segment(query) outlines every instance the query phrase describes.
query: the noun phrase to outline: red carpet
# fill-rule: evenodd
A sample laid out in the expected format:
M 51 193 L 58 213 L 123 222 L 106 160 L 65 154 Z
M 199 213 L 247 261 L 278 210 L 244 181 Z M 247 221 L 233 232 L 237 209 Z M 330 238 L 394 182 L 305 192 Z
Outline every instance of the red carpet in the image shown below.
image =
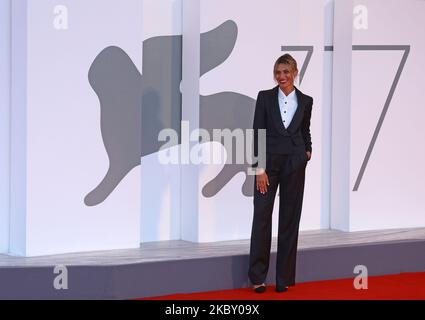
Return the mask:
M 254 300 L 349 300 L 425 300 L 425 272 L 423 273 L 404 273 L 396 275 L 376 276 L 368 278 L 368 289 L 356 290 L 353 285 L 353 279 L 345 279 L 313 282 L 299 283 L 294 287 L 290 287 L 287 293 L 276 293 L 273 286 L 268 286 L 266 293 L 260 294 L 255 293 L 249 288 L 188 294 L 181 294 L 150 298 L 154 300 Z

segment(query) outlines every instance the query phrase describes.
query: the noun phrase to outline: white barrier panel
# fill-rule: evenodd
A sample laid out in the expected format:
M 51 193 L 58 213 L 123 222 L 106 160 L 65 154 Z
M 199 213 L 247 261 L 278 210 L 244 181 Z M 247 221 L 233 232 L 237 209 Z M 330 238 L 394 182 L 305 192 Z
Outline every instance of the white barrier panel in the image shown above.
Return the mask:
M 252 129 L 253 109 L 258 91 L 274 87 L 273 74 L 273 65 L 276 59 L 285 52 L 289 52 L 297 59 L 301 73 L 299 88 L 307 94 L 314 97 L 313 113 L 311 126 L 313 145 L 313 159 L 307 166 L 305 196 L 301 226 L 301 230 L 328 228 L 328 221 L 321 219 L 328 214 L 322 211 L 322 198 L 328 195 L 322 195 L 322 141 L 325 139 L 322 134 L 323 92 L 332 88 L 324 88 L 324 31 L 325 1 L 270 1 L 263 3 L 256 2 L 216 0 L 201 2 L 200 11 L 200 65 L 201 69 L 199 127 L 211 129 Z M 198 196 L 191 201 L 198 201 L 196 216 L 196 234 L 191 238 L 201 242 L 243 239 L 250 237 L 253 208 L 252 189 L 246 181 L 246 173 L 233 168 L 223 170 L 223 165 L 199 165 Z M 217 143 L 210 143 L 203 151 L 224 148 Z M 274 216 L 275 226 L 277 221 L 278 197 L 277 197 Z M 194 217 L 190 221 L 183 219 L 182 223 L 193 223 Z M 274 228 L 275 235 L 278 228 Z
M 152 122 L 161 122 L 166 127 L 173 127 L 173 124 L 179 124 L 181 119 L 181 110 L 180 87 L 182 63 L 182 52 L 181 48 L 182 40 L 182 5 L 181 0 L 143 0 L 143 79 L 147 84 L 143 85 L 145 98 L 142 103 L 142 129 L 143 133 L 142 140 L 148 137 L 157 140 L 159 135 L 156 129 L 152 134 L 143 135 L 147 131 L 152 130 Z M 153 150 L 151 154 L 142 154 L 141 165 L 141 242 L 173 240 L 180 239 L 181 180 L 179 164 L 165 166 L 160 163 L 158 150 Z M 148 98 L 154 95 L 158 98 L 152 100 Z M 150 46 L 152 42 L 157 42 L 157 46 Z M 179 150 L 180 146 L 176 145 L 174 149 Z
M 346 198 L 344 209 L 332 213 L 336 216 L 345 216 L 334 227 L 349 231 L 394 228 L 423 227 L 425 223 L 423 190 L 425 190 L 425 169 L 420 163 L 425 157 L 425 151 L 422 147 L 425 131 L 422 120 L 425 115 L 423 104 L 425 93 L 421 86 L 424 69 L 422 61 L 425 54 L 425 39 L 421 31 L 425 29 L 425 3 L 421 1 L 359 1 L 355 0 L 346 11 L 346 24 L 353 23 L 347 28 L 335 28 L 336 32 L 346 31 L 345 39 L 352 38 L 351 49 L 345 53 L 351 61 L 349 79 L 345 85 L 348 89 L 349 105 L 334 121 L 344 121 L 349 119 L 349 125 L 339 131 L 333 130 L 333 134 L 345 138 L 347 148 L 341 147 L 334 150 L 341 155 L 338 165 L 344 162 L 348 165 L 349 176 L 344 188 L 333 190 L 332 196 L 339 199 Z M 334 70 L 347 68 L 337 63 Z
M 112 0 L 65 0 L 60 2 L 49 0 L 30 1 L 14 0 L 12 18 L 13 26 L 12 141 L 11 239 L 10 250 L 12 254 L 32 256 L 78 251 L 99 250 L 140 247 L 140 165 L 140 153 L 130 167 L 119 166 L 121 150 L 128 142 L 118 144 L 111 140 L 111 133 L 129 134 L 127 127 L 117 125 L 113 121 L 129 116 L 117 96 L 128 96 L 130 87 L 138 85 L 131 81 L 130 76 L 137 76 L 132 64 L 141 70 L 142 16 L 142 3 L 138 0 L 127 0 L 119 3 Z M 123 85 L 117 89 L 116 84 Z
M 10 24 L 10 0 L 0 1 L 0 91 L 0 253 L 7 253 L 9 249 L 9 199 L 10 195 L 9 191 L 10 185 L 10 58 L 11 43 Z

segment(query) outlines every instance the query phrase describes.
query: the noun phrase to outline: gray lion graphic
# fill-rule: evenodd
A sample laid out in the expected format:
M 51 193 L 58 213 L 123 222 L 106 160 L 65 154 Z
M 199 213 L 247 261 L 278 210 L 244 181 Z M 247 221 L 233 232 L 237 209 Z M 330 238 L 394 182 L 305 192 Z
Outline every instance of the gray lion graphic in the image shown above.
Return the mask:
M 102 181 L 83 199 L 87 206 L 94 206 L 104 201 L 113 191 L 124 177 L 135 167 L 141 164 L 141 157 L 157 152 L 164 142 L 158 141 L 158 133 L 165 128 L 170 128 L 180 132 L 181 120 L 181 99 L 180 85 L 182 77 L 181 63 L 182 59 L 182 36 L 158 36 L 143 41 L 143 69 L 141 74 L 124 50 L 115 46 L 105 48 L 94 60 L 89 71 L 89 82 L 98 97 L 101 111 L 101 130 L 103 141 L 109 160 L 109 167 Z M 212 137 L 212 129 L 251 129 L 256 101 L 248 96 L 232 92 L 222 92 L 216 94 L 200 97 L 200 127 L 207 130 Z M 238 30 L 236 24 L 229 20 L 212 30 L 201 35 L 201 76 L 222 63 L 230 56 L 236 42 Z M 245 172 L 246 177 L 241 190 L 244 196 L 253 196 L 254 177 L 246 174 L 249 163 L 242 164 L 225 164 L 220 173 L 203 187 L 202 192 L 205 197 L 213 197 L 239 172 Z M 227 150 L 233 154 L 235 150 Z

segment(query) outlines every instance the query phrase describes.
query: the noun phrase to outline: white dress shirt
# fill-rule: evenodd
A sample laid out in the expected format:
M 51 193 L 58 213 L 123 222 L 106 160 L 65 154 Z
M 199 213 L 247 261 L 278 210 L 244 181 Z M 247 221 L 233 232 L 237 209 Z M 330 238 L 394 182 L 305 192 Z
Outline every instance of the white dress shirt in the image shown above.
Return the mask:
M 278 94 L 278 98 L 280 111 L 282 120 L 285 127 L 286 128 L 288 128 L 290 124 L 297 109 L 298 105 L 295 89 L 287 96 L 283 93 L 283 92 L 279 87 Z
M 287 128 L 288 128 L 298 107 L 298 103 L 295 88 L 287 97 L 279 87 L 278 94 L 278 99 L 279 105 L 282 121 L 286 129 Z M 264 168 L 257 168 L 256 172 L 258 173 L 256 174 L 262 174 L 265 172 Z

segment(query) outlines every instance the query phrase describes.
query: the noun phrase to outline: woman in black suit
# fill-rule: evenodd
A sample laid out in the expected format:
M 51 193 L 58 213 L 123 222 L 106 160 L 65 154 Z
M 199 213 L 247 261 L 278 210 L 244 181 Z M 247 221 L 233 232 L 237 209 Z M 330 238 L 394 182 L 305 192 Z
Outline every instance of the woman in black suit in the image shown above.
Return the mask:
M 261 293 L 266 291 L 265 281 L 269 267 L 272 227 L 272 215 L 277 187 L 280 187 L 279 212 L 278 241 L 276 268 L 276 292 L 287 292 L 288 287 L 295 285 L 296 257 L 299 225 L 302 207 L 306 166 L 312 155 L 312 146 L 310 130 L 310 123 L 313 101 L 311 97 L 304 94 L 293 85 L 298 73 L 297 63 L 291 55 L 285 54 L 275 61 L 273 73 L 277 84 L 275 88 L 259 92 L 256 104 L 253 127 L 256 134 L 254 137 L 258 136 L 258 129 L 266 129 L 266 168 L 256 168 L 254 199 L 254 213 L 252 229 L 249 265 L 249 278 L 253 285 L 254 292 Z M 258 142 L 255 138 L 254 147 L 254 153 L 258 151 Z

